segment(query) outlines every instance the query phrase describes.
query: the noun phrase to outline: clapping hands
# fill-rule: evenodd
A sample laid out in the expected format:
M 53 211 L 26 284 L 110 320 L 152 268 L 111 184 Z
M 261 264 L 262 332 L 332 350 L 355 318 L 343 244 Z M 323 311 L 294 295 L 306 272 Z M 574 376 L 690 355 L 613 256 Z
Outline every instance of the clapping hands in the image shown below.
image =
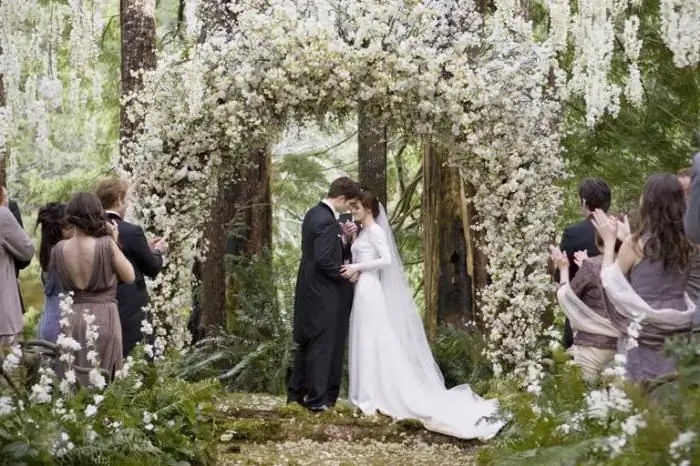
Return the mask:
M 576 251 L 574 254 L 574 262 L 578 267 L 582 267 L 581 266 L 585 260 L 589 258 L 588 254 L 586 250 L 582 250 L 584 251 Z
M 596 209 L 592 215 L 592 222 L 603 242 L 609 244 L 618 241 L 624 241 L 631 233 L 628 217 L 626 215 L 622 221 L 606 213 L 599 209 Z
M 149 241 L 149 246 L 152 251 L 160 251 L 163 255 L 167 253 L 169 247 L 167 241 L 160 237 L 156 237 Z
M 569 260 L 566 253 L 562 252 L 557 246 L 550 245 L 550 258 L 556 267 L 560 269 L 568 269 L 569 265 Z

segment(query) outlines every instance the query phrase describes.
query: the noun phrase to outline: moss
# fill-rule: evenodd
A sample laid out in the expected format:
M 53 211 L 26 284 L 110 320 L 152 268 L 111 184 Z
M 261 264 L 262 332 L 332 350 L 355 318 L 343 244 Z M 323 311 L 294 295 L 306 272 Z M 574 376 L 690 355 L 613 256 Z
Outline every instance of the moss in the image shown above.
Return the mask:
M 244 441 L 256 443 L 275 440 L 281 440 L 286 437 L 280 420 L 243 419 L 239 419 L 227 423 L 222 426 L 224 432 L 230 434 L 232 441 Z
M 412 419 L 404 419 L 406 420 L 401 420 L 396 423 L 397 426 L 402 429 L 409 432 L 414 432 L 419 431 L 424 429 L 424 425 L 421 421 Z

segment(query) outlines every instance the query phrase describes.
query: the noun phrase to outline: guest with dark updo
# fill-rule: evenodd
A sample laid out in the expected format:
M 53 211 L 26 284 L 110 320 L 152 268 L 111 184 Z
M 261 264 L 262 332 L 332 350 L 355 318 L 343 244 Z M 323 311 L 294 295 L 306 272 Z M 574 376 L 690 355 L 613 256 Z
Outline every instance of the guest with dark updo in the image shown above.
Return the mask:
M 134 282 L 134 269 L 118 247 L 118 227 L 108 220 L 98 198 L 92 193 L 77 193 L 66 206 L 66 224 L 73 229 L 73 234 L 70 238 L 59 241 L 50 253 L 49 274 L 56 277 L 57 284 L 61 289 L 73 292 L 73 312 L 70 316 L 71 336 L 81 344 L 81 349 L 76 353 L 75 364 L 85 367 L 90 367 L 92 363 L 88 360 L 87 337 L 88 325 L 84 317 L 85 312 L 94 316 L 99 335 L 95 345 L 101 367 L 110 375 L 122 366 L 122 347 L 121 326 L 117 307 L 116 292 L 118 279 L 127 283 Z M 81 376 L 80 381 L 85 386 L 88 382 L 87 378 Z
M 51 251 L 58 242 L 71 236 L 72 231 L 65 222 L 66 205 L 61 203 L 49 203 L 40 209 L 37 218 L 36 228 L 41 227 L 41 236 L 39 252 L 39 258 L 41 269 L 41 280 L 45 296 L 44 306 L 38 327 L 39 338 L 55 343 L 60 331 L 59 322 L 60 318 L 59 295 L 64 291 L 58 284 L 56 277 L 49 273 L 49 267 Z

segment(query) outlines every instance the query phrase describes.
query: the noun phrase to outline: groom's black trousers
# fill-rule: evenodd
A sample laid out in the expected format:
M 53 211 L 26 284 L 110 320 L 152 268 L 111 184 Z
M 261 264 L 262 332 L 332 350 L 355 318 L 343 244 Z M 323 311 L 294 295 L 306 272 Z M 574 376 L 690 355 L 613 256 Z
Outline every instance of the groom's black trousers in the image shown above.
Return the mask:
M 353 299 L 354 285 L 345 282 L 342 286 L 340 296 L 340 308 L 336 328 L 335 338 L 331 360 L 331 364 L 328 383 L 327 398 L 328 404 L 332 406 L 335 404 L 339 396 L 344 370 L 345 351 L 349 328 L 349 322 Z
M 339 396 L 344 370 L 344 358 L 349 326 L 349 318 L 352 305 L 353 286 L 349 283 L 344 283 L 340 290 L 340 304 L 336 314 L 332 320 L 323 330 L 310 337 L 297 342 L 297 348 L 293 365 L 288 383 L 288 401 L 295 401 L 304 404 L 309 407 L 331 406 L 335 404 Z

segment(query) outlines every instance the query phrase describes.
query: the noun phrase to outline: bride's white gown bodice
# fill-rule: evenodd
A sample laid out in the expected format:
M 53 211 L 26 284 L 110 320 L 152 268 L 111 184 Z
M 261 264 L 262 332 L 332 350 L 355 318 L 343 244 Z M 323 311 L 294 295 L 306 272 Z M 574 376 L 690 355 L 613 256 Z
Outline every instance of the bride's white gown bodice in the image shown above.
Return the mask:
M 429 430 L 460 438 L 470 439 L 474 438 L 487 439 L 493 437 L 504 424 L 500 421 L 486 421 L 482 418 L 495 416 L 498 409 L 497 401 L 483 399 L 473 393 L 468 386 L 464 385 L 447 390 L 438 372 L 424 372 L 417 369 L 418 364 L 412 364 L 402 347 L 402 338 L 391 321 L 398 321 L 400 312 L 415 312 L 414 308 L 407 309 L 399 302 L 386 302 L 381 280 L 381 270 L 391 264 L 392 256 L 387 235 L 379 224 L 373 224 L 363 230 L 352 246 L 353 262 L 361 274 L 356 285 L 350 325 L 350 338 L 349 371 L 350 383 L 349 396 L 351 403 L 359 408 L 366 414 L 374 414 L 379 411 L 396 419 L 418 419 Z

